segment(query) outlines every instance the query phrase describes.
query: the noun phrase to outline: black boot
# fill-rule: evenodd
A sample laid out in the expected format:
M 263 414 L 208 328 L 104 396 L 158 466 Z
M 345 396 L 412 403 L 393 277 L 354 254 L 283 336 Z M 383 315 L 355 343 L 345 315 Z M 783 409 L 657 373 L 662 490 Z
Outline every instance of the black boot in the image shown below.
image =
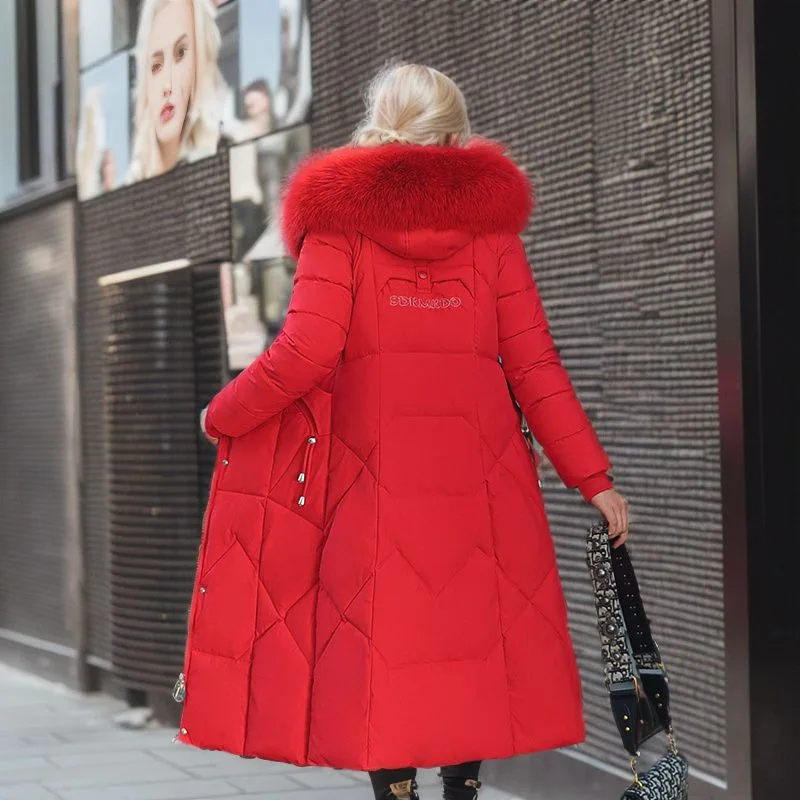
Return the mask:
M 405 780 L 399 782 L 390 784 L 383 797 L 387 800 L 421 800 L 417 791 L 417 785 L 415 780 Z
M 478 790 L 481 786 L 481 782 L 476 779 L 444 776 L 443 779 L 443 795 L 444 800 L 477 800 L 478 796 Z

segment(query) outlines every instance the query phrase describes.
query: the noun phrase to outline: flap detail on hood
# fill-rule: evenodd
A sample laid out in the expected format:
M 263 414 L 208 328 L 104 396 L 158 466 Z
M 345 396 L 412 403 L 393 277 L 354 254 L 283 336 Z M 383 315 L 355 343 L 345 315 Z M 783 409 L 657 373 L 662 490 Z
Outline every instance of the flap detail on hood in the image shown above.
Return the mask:
M 288 184 L 284 199 L 283 230 L 287 248 L 297 257 L 306 233 L 360 233 L 379 238 L 381 233 L 426 229 L 437 231 L 467 231 L 473 234 L 518 233 L 525 228 L 533 208 L 532 189 L 527 177 L 506 155 L 502 147 L 491 142 L 477 141 L 465 147 L 390 145 L 375 147 L 348 147 L 313 155 L 300 166 Z

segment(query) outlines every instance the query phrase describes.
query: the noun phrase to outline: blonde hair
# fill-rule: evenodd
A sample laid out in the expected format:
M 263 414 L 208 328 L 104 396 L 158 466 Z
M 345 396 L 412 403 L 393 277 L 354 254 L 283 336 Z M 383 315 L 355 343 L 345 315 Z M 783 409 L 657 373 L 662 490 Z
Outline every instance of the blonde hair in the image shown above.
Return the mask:
M 195 77 L 186 118 L 181 137 L 180 159 L 212 154 L 217 148 L 220 130 L 219 96 L 225 84 L 216 62 L 222 40 L 216 21 L 216 8 L 211 0 L 182 0 L 189 3 L 193 15 L 195 43 Z M 158 146 L 155 129 L 149 124 L 146 85 L 148 66 L 147 46 L 151 28 L 157 13 L 173 0 L 144 0 L 141 11 L 136 42 L 135 134 L 129 173 L 129 180 L 138 180 L 152 176 L 156 170 Z
M 423 65 L 405 64 L 386 68 L 377 75 L 370 86 L 367 97 L 367 117 L 352 137 L 354 144 L 361 146 L 373 146 L 391 143 L 400 143 L 420 145 L 443 145 L 465 143 L 471 134 L 466 104 L 463 94 L 453 80 L 437 70 Z

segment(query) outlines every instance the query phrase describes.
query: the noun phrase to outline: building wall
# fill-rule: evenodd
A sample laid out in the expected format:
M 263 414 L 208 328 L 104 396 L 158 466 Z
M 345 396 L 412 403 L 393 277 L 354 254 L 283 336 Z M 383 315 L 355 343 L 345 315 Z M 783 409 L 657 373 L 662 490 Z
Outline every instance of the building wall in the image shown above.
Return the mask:
M 721 503 L 715 335 L 710 4 L 693 0 L 603 3 L 588 0 L 490 3 L 481 1 L 413 0 L 401 4 L 379 0 L 365 4 L 315 3 L 312 7 L 314 110 L 312 131 L 315 147 L 344 144 L 362 113 L 361 93 L 372 73 L 391 59 L 427 61 L 452 75 L 465 91 L 477 133 L 504 140 L 537 185 L 538 211 L 525 240 L 563 358 L 613 460 L 616 478 L 633 505 L 633 552 L 654 626 L 673 679 L 677 725 L 694 768 L 719 787 L 726 777 Z M 621 768 L 625 764 L 601 679 L 599 649 L 583 553 L 583 533 L 594 514 L 560 486 L 550 470 L 546 477 L 546 494 L 584 682 L 588 740 L 580 755 Z
M 73 658 L 80 623 L 77 598 L 78 474 L 76 439 L 76 346 L 74 330 L 75 273 L 74 250 L 74 201 L 61 199 L 13 218 L 0 218 L 0 376 L 0 438 L 5 454 L 0 463 L 0 647 L 10 644 L 39 651 L 37 659 L 46 671 L 70 669 L 62 661 Z
M 465 88 L 477 133 L 504 140 L 537 185 L 538 211 L 525 241 L 564 359 L 614 461 L 617 480 L 632 501 L 634 552 L 653 623 L 673 678 L 678 728 L 694 768 L 719 785 L 726 777 L 721 506 L 715 336 L 710 3 L 706 0 L 621 0 L 615 3 L 549 0 L 419 0 L 334 3 L 323 0 L 311 4 L 314 101 L 312 133 L 316 148 L 344 144 L 362 113 L 361 93 L 371 75 L 390 58 L 426 61 L 450 73 Z M 0 431 L 18 456 L 0 465 L 1 504 L 17 503 L 0 526 L 0 541 L 10 555 L 0 566 L 0 629 L 68 649 L 73 638 L 64 599 L 70 597 L 71 575 L 58 567 L 66 545 L 63 511 L 73 511 L 63 452 L 69 452 L 68 428 L 58 427 L 72 408 L 68 384 L 58 366 L 69 362 L 73 206 L 61 203 L 0 221 L 0 369 L 11 378 L 0 387 Z M 89 655 L 96 665 L 112 666 L 108 433 L 105 400 L 110 307 L 96 281 L 103 275 L 181 257 L 210 266 L 231 256 L 228 155 L 223 149 L 218 156 L 83 204 L 78 212 L 80 236 L 78 289 L 84 524 Z M 589 737 L 581 755 L 615 767 L 624 764 L 601 682 L 597 640 L 583 558 L 583 531 L 594 515 L 546 473 L 546 491 L 583 679 Z M 15 108 L 14 14 L 0 8 L 0 73 L 0 107 Z M 0 117 L 5 144 L 0 157 L 0 202 L 18 190 L 15 115 Z M 52 82 L 42 82 L 42 172 L 53 173 L 46 155 L 53 141 Z M 218 342 L 218 297 L 207 269 L 202 284 L 207 322 L 200 333 Z M 55 46 L 42 54 L 40 78 L 54 75 Z M 40 51 L 56 41 L 46 22 L 39 33 Z M 184 580 L 193 565 L 184 557 L 175 566 Z M 210 373 L 196 380 L 210 391 L 217 377 Z M 185 318 L 200 342 L 198 315 Z M 44 500 L 28 488 L 45 482 Z
M 149 615 L 162 610 L 157 601 L 144 602 L 116 627 L 112 614 L 112 571 L 118 574 L 116 608 L 123 608 L 127 598 L 119 596 L 130 559 L 146 561 L 146 551 L 136 552 L 121 540 L 113 541 L 111 508 L 115 506 L 118 531 L 124 530 L 125 470 L 133 477 L 138 465 L 134 454 L 114 465 L 110 464 L 111 437 L 126 442 L 126 415 L 110 413 L 109 398 L 120 397 L 145 397 L 149 369 L 155 374 L 156 349 L 139 348 L 128 371 L 108 371 L 117 350 L 130 350 L 130 337 L 116 349 L 112 337 L 136 323 L 135 314 L 143 317 L 145 309 L 118 303 L 114 289 L 102 289 L 97 281 L 103 276 L 183 258 L 198 266 L 228 260 L 231 246 L 228 151 L 222 149 L 216 156 L 80 204 L 79 213 L 80 226 L 78 299 L 84 476 L 83 517 L 87 561 L 93 565 L 87 577 L 88 651 L 94 663 L 111 670 L 115 633 L 120 646 L 132 652 L 128 625 L 160 638 L 168 655 L 151 675 L 143 674 L 137 684 L 169 687 L 164 674 L 177 674 L 185 629 L 184 605 L 168 603 L 163 617 Z M 207 278 L 202 282 L 203 322 L 184 305 L 181 310 L 184 329 L 171 331 L 180 341 L 196 339 L 199 353 L 221 362 L 219 354 L 219 315 L 212 309 L 220 294 L 208 291 Z M 160 568 L 164 595 L 185 590 L 187 602 L 195 565 L 196 541 L 188 541 L 188 551 L 173 547 L 174 560 L 166 556 Z M 180 425 L 185 444 L 195 431 L 194 385 L 184 387 L 188 400 L 182 412 L 166 399 L 163 407 L 150 403 L 146 411 L 160 417 L 166 443 L 175 433 L 174 425 Z M 203 501 L 195 481 L 171 489 L 189 493 L 199 506 Z M 131 526 L 142 513 L 128 504 Z M 217 351 L 199 336 L 217 336 Z M 127 681 L 135 667 L 119 664 Z M 172 284 L 168 275 L 163 286 L 165 293 Z M 201 472 L 211 467 L 204 456 Z M 188 454 L 172 452 L 172 461 Z M 199 537 L 199 525 L 193 525 L 193 537 Z M 127 425 L 136 421 L 132 410 Z M 214 380 L 204 376 L 204 387 Z M 172 445 L 165 444 L 165 459 Z M 137 601 L 130 593 L 127 601 Z

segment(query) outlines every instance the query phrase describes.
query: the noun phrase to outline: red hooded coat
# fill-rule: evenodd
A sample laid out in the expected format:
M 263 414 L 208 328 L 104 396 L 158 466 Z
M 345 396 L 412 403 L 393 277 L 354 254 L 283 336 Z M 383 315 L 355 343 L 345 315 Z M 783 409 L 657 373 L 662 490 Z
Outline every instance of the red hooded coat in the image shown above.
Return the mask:
M 579 488 L 587 498 L 609 487 L 608 461 L 559 361 L 519 235 L 533 208 L 529 183 L 497 146 L 481 142 L 466 148 L 392 145 L 378 148 L 349 148 L 313 157 L 299 170 L 286 193 L 284 226 L 287 243 L 300 260 L 286 326 L 267 352 L 218 394 L 208 410 L 207 431 L 221 440 L 204 529 L 185 661 L 186 689 L 180 740 L 193 745 L 273 760 L 357 769 L 437 765 L 504 757 L 573 744 L 583 739 L 581 690 L 552 543 L 535 470 L 509 396 L 510 383 L 537 439 L 566 485 Z

